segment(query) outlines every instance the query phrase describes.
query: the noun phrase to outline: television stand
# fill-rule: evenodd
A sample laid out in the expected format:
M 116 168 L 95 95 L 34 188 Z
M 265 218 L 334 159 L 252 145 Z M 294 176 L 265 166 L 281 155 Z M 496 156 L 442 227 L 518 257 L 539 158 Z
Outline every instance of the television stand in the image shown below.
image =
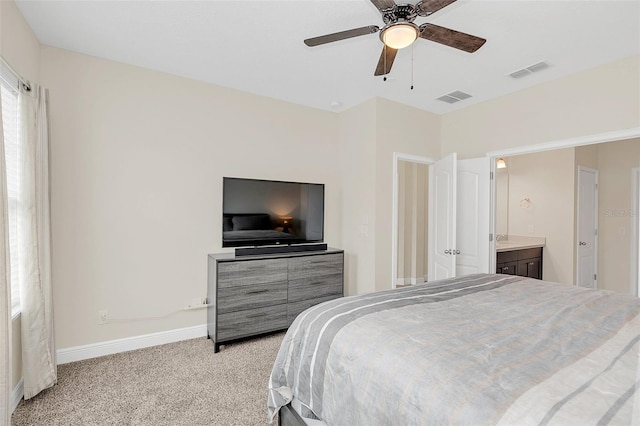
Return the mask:
M 344 254 L 342 250 L 329 248 L 325 251 L 276 254 L 254 256 L 236 257 L 231 253 L 208 254 L 208 283 L 207 332 L 214 344 L 214 352 L 218 352 L 221 345 L 246 338 L 286 329 L 302 311 L 319 303 L 341 297 L 344 292 Z
M 327 251 L 327 244 L 323 243 L 317 243 L 315 244 L 285 245 L 249 247 L 235 248 L 235 256 L 238 257 L 252 255 L 279 254 L 277 253 L 290 253 L 312 251 Z

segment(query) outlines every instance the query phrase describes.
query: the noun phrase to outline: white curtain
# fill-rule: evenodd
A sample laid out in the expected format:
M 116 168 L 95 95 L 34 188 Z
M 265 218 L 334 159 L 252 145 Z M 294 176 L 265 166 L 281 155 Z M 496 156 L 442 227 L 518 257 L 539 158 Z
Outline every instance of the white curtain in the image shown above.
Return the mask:
M 18 273 L 20 285 L 22 340 L 22 354 L 24 385 L 24 398 L 29 399 L 45 389 L 54 385 L 57 380 L 53 323 L 51 276 L 49 174 L 49 152 L 47 102 L 47 90 L 34 84 L 30 92 L 21 87 L 18 98 L 19 108 L 19 134 L 22 150 L 19 156 L 18 225 L 18 246 L 19 260 Z
M 12 380 L 11 363 L 11 291 L 10 266 L 8 243 L 8 223 L 6 171 L 6 163 L 4 159 L 4 143 L 2 127 L 2 112 L 1 107 L 2 103 L 0 98 L 0 425 L 9 425 L 11 417 L 11 384 Z

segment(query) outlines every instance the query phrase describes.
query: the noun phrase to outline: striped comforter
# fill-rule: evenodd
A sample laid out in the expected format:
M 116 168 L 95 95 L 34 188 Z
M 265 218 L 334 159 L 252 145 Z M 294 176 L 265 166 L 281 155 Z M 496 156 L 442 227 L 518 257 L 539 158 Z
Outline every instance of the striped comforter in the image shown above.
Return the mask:
M 512 276 L 478 274 L 405 288 L 330 301 L 311 308 L 299 315 L 287 332 L 274 365 L 269 385 L 268 409 L 269 420 L 295 396 L 307 410 L 306 416 L 321 418 L 329 425 L 512 424 L 640 424 L 640 299 L 619 294 Z

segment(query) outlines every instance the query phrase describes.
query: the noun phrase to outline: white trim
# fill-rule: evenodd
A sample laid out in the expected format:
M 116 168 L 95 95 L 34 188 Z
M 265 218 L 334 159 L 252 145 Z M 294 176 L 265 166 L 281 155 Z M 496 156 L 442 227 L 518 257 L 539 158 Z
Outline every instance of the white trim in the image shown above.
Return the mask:
M 17 407 L 24 396 L 24 382 L 22 378 L 21 378 L 17 385 L 14 388 L 12 392 L 11 407 L 11 412 L 13 413 Z
M 631 290 L 631 294 L 640 297 L 640 167 L 632 168 L 631 197 L 632 201 L 631 204 Z
M 633 128 L 571 138 L 520 147 L 491 151 L 487 153 L 487 156 L 496 157 L 512 156 L 565 148 L 618 141 L 640 137 L 640 127 Z
M 398 199 L 398 161 L 405 161 L 423 164 L 430 165 L 437 161 L 427 157 L 418 156 L 411 154 L 406 154 L 397 152 L 393 152 L 393 172 L 392 195 L 392 266 L 391 270 L 392 274 L 391 280 L 392 288 L 396 288 L 397 276 L 397 262 L 398 252 L 397 241 L 398 237 L 397 233 L 398 223 L 398 213 L 397 209 Z
M 85 345 L 60 349 L 56 351 L 58 365 L 127 351 L 165 344 L 207 336 L 207 324 L 143 335 L 101 342 Z
M 490 188 L 489 234 L 487 237 L 489 240 L 489 257 L 488 255 L 489 265 L 488 270 L 490 274 L 495 274 L 497 263 L 496 238 L 497 218 L 496 220 L 497 198 L 497 157 L 492 157 L 487 154 L 490 158 L 490 175 L 489 190 Z

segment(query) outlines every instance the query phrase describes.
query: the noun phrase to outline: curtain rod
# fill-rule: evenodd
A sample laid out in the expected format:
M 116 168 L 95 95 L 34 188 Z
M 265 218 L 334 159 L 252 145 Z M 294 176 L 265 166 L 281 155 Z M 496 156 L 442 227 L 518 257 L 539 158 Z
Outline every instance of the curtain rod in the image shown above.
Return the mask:
M 6 60 L 2 55 L 0 55 L 0 59 L 10 72 L 14 74 L 18 80 L 22 83 L 24 88 L 28 91 L 32 90 L 31 89 L 31 84 L 17 73 Z

